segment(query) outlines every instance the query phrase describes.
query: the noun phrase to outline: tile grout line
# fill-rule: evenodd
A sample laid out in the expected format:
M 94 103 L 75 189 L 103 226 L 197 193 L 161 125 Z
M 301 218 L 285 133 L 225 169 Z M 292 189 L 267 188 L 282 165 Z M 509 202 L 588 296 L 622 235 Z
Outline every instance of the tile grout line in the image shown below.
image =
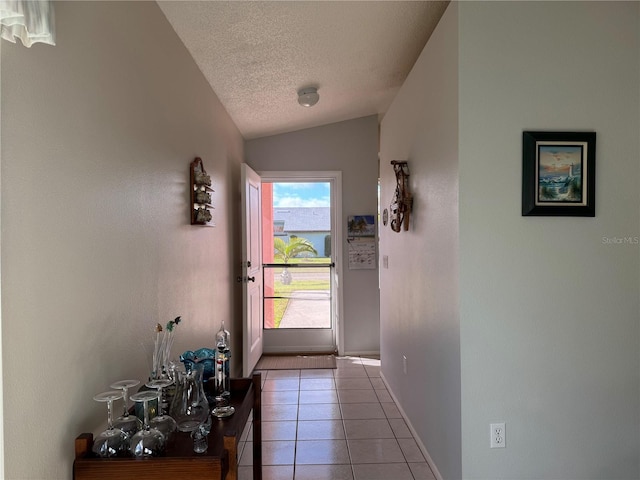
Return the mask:
M 352 365 L 355 366 L 361 365 L 365 372 L 365 375 L 361 377 L 342 377 L 339 371 L 341 368 L 339 362 L 336 367 L 332 372 L 332 375 L 327 377 L 309 377 L 309 379 L 318 378 L 332 378 L 332 389 L 335 393 L 338 409 L 340 416 L 340 423 L 342 427 L 344 435 L 344 439 L 347 449 L 350 472 L 353 480 L 357 480 L 355 466 L 353 459 L 352 451 L 348 437 L 347 432 L 345 414 L 344 408 L 346 405 L 339 393 L 338 383 L 340 379 L 347 379 L 347 385 L 349 378 L 367 378 L 371 388 L 375 396 L 375 402 L 366 402 L 379 407 L 383 411 L 385 420 L 391 429 L 392 437 L 395 441 L 402 455 L 403 461 L 396 463 L 405 465 L 408 469 L 409 474 L 411 478 L 416 479 L 416 473 L 411 468 L 406 454 L 402 447 L 396 432 L 391 425 L 391 420 L 388 416 L 388 412 L 383 407 L 383 403 L 378 395 L 372 378 L 379 378 L 380 382 L 376 381 L 376 385 L 381 382 L 387 392 L 391 397 L 391 402 L 385 403 L 391 403 L 399 408 L 395 400 L 388 390 L 386 383 L 380 371 L 379 375 L 377 369 L 371 369 L 367 370 L 367 365 L 363 364 L 361 359 L 358 357 L 359 363 L 343 364 L 342 368 L 347 368 Z M 297 474 L 302 473 L 305 469 L 298 469 L 298 442 L 301 441 L 299 435 L 299 431 L 301 419 L 300 415 L 301 411 L 302 390 L 303 386 L 302 370 L 296 370 L 296 377 L 298 380 L 297 387 L 295 425 L 293 460 L 292 471 L 292 476 L 291 480 L 295 480 Z M 412 439 L 415 441 L 419 451 L 421 450 L 409 426 L 407 426 Z M 323 465 L 328 468 L 332 468 L 336 465 L 344 465 L 340 464 L 328 463 Z M 286 375 L 283 377 L 276 376 L 269 379 L 273 380 L 280 378 L 287 378 Z M 278 423 L 285 421 L 283 420 L 273 420 Z M 269 373 L 266 374 L 265 381 L 269 378 Z M 404 419 L 400 411 L 400 419 Z M 344 399 L 349 403 L 349 398 Z M 430 467 L 428 460 L 426 465 Z M 266 372 L 273 372 L 272 369 Z M 375 462 L 370 464 L 375 466 Z M 370 370 L 376 370 L 374 373 Z M 372 364 L 368 366 L 374 367 Z
M 298 383 L 296 417 L 295 431 L 294 442 L 294 450 L 292 472 L 292 480 L 295 480 L 296 474 L 297 461 L 298 447 L 298 429 L 300 418 L 300 402 L 301 382 L 302 378 L 301 377 L 302 372 L 298 369 Z
M 347 452 L 349 457 L 349 464 L 353 480 L 356 480 L 356 473 L 354 469 L 354 465 L 351 450 L 347 436 L 347 432 L 343 410 L 342 403 L 338 390 L 338 385 L 335 376 L 335 371 L 334 374 L 334 386 L 336 391 L 336 395 L 340 411 L 341 421 L 344 434 L 345 438 L 345 443 L 347 448 Z M 338 365 L 336 369 L 337 372 Z

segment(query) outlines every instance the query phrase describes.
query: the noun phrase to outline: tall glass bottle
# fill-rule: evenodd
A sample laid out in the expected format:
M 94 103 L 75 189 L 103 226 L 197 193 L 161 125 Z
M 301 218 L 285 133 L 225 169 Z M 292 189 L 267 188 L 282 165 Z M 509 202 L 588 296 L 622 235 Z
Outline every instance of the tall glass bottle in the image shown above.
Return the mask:
M 225 358 L 224 363 L 224 373 L 227 378 L 229 378 L 230 366 L 230 362 L 229 360 L 231 356 L 230 347 L 231 344 L 230 333 L 225 327 L 224 320 L 222 320 L 221 326 L 219 330 L 216 334 L 216 350 L 221 351 L 224 355 Z
M 220 418 L 228 416 L 234 413 L 234 407 L 230 406 L 230 395 L 229 364 L 230 350 L 229 346 L 230 336 L 229 332 L 224 327 L 224 320 L 220 329 L 216 335 L 215 373 L 215 407 L 212 411 L 213 415 Z

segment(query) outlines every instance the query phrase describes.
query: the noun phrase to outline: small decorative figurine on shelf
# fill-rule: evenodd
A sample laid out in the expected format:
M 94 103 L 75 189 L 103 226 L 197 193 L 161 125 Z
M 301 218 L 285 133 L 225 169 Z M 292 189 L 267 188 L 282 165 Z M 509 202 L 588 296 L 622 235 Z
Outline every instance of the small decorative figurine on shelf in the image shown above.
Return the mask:
M 207 419 L 202 423 L 196 429 L 191 432 L 191 438 L 193 439 L 194 443 L 193 449 L 195 453 L 205 453 L 208 448 L 208 436 L 211 430 L 212 426 L 212 421 L 211 416 L 207 416 Z
M 211 186 L 211 179 L 209 175 L 205 172 L 203 170 L 201 171 L 196 171 L 195 174 L 195 184 L 199 186 L 202 185 Z
M 211 204 L 211 194 L 207 192 L 203 191 L 197 191 L 195 194 L 195 199 L 196 203 L 205 204 Z
M 202 223 L 202 224 L 210 222 L 212 220 L 212 216 L 210 211 L 205 208 L 199 208 L 194 211 L 195 213 L 195 222 L 198 223 Z

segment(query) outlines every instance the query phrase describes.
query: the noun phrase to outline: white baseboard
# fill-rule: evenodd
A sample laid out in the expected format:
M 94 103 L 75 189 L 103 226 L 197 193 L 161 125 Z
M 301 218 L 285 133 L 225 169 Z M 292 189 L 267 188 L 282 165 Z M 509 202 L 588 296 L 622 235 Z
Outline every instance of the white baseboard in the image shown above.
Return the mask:
M 307 353 L 313 353 L 318 352 L 325 353 L 334 351 L 333 347 L 329 345 L 324 346 L 308 346 L 286 347 L 263 347 L 263 353 L 268 354 L 287 354 L 304 352 Z
M 322 352 L 322 353 L 331 352 L 335 350 L 331 345 L 324 346 L 307 346 L 285 347 L 273 347 L 263 346 L 263 353 L 268 354 L 285 354 L 305 352 L 305 353 Z M 380 351 L 351 351 L 345 352 L 344 356 L 363 357 L 367 357 L 380 358 Z
M 370 356 L 376 357 L 380 358 L 380 351 L 348 351 L 350 352 L 345 352 L 345 356 L 365 357 Z
M 443 478 L 425 446 L 408 418 L 397 398 L 391 389 L 382 372 L 379 373 L 385 385 L 406 423 L 423 455 L 437 480 L 443 480 Z

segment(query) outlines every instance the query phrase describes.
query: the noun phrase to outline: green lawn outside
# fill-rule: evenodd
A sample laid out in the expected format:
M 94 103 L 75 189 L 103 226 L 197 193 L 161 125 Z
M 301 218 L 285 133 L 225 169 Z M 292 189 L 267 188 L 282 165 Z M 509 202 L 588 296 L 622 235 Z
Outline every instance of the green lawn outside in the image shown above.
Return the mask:
M 280 280 L 280 276 L 281 268 L 273 268 L 275 282 L 274 287 L 275 291 L 273 296 L 285 296 L 295 291 L 310 290 L 329 290 L 330 286 L 329 279 L 325 280 L 295 280 L 295 272 L 308 271 L 294 268 L 291 269 L 293 279 L 290 285 L 284 285 Z M 283 298 L 281 299 L 273 299 L 274 309 L 274 328 L 278 328 L 288 305 L 289 299 Z M 293 258 L 289 259 L 288 264 L 312 264 L 320 266 L 331 264 L 331 258 L 327 257 L 303 257 L 301 258 Z M 313 271 L 325 274 L 329 272 L 329 268 L 323 269 L 313 269 Z
M 328 257 L 303 257 L 299 258 L 293 258 L 289 259 L 289 264 L 301 264 L 299 263 L 308 264 L 306 263 L 313 264 L 330 264 L 332 260 Z
M 277 276 L 278 279 L 275 283 L 275 292 L 274 296 L 285 296 L 295 291 L 314 290 L 329 290 L 330 286 L 329 280 L 295 280 L 295 276 L 290 285 L 283 285 Z M 281 299 L 273 299 L 274 305 L 274 328 L 279 328 L 280 324 L 289 301 L 286 297 Z

